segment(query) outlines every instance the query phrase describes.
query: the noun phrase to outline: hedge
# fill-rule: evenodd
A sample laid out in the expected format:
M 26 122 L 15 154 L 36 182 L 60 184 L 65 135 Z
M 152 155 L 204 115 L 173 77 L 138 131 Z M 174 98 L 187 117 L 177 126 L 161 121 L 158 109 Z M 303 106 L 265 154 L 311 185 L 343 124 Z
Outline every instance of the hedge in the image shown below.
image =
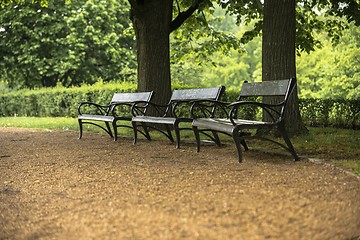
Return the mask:
M 309 126 L 324 127 L 335 127 L 339 128 L 360 129 L 360 100 L 336 99 L 321 99 L 309 98 L 307 99 L 300 99 L 299 106 L 302 117 L 305 124 Z
M 78 104 L 83 101 L 90 101 L 100 103 L 105 105 L 108 104 L 114 92 L 136 92 L 136 84 L 125 82 L 118 84 L 104 84 L 100 82 L 91 86 L 87 86 L 68 88 L 61 87 L 49 88 L 45 88 L 34 90 L 25 90 L 13 92 L 0 96 L 0 116 L 24 116 L 47 117 L 62 117 L 67 116 L 72 117 L 76 117 L 78 113 L 77 110 Z
M 24 116 L 47 117 L 77 117 L 77 105 L 83 101 L 87 101 L 96 102 L 102 104 L 107 104 L 110 100 L 114 92 L 135 92 L 137 87 L 136 84 L 127 82 L 110 84 L 104 84 L 100 82 L 94 85 L 69 88 L 58 87 L 52 88 L 44 88 L 36 90 L 24 90 L 10 93 L 0 96 L 0 116 Z M 300 99 L 299 104 L 301 114 L 304 122 L 307 126 L 348 128 L 353 129 L 360 129 L 360 100 L 330 99 Z M 222 100 L 230 102 L 236 100 L 238 93 L 227 90 Z M 177 85 L 173 88 L 189 88 L 190 86 Z

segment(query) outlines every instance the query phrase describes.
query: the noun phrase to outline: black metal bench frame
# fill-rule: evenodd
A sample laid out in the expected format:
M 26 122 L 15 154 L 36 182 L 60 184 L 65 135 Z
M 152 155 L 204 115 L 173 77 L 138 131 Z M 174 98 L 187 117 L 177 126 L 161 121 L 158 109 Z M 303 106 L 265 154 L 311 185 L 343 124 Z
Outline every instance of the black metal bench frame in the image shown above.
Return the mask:
M 131 126 L 123 124 L 118 124 L 119 121 L 126 121 L 130 122 L 133 115 L 142 114 L 146 114 L 148 104 L 135 104 L 138 102 L 150 102 L 154 92 L 134 92 L 132 93 L 115 93 L 112 98 L 112 99 L 108 105 L 102 105 L 92 102 L 81 102 L 78 107 L 78 120 L 80 133 L 79 138 L 80 140 L 82 138 L 83 130 L 83 124 L 89 124 L 94 125 L 102 129 L 111 137 L 116 141 L 118 137 L 117 127 L 133 128 Z M 97 114 L 90 114 L 82 113 L 85 111 L 84 107 L 92 107 L 96 110 Z M 148 138 L 148 134 L 141 132 L 139 132 Z M 100 125 L 99 122 L 105 123 L 105 126 Z M 114 133 L 113 134 L 111 129 L 110 124 L 112 125 Z
M 192 110 L 193 120 L 192 125 L 197 145 L 197 151 L 200 152 L 200 132 L 204 133 L 208 131 L 223 133 L 232 137 L 236 146 L 239 163 L 243 161 L 241 145 L 243 145 L 244 149 L 249 150 L 245 140 L 256 139 L 260 139 L 272 142 L 282 147 L 291 153 L 295 161 L 300 160 L 291 142 L 285 127 L 285 120 L 284 116 L 288 101 L 296 85 L 296 78 L 290 78 L 292 79 L 250 83 L 244 82 L 237 101 L 231 104 L 220 102 L 213 102 L 210 106 L 212 109 L 216 104 L 218 112 L 221 108 L 226 115 L 226 118 L 205 118 L 196 116 L 195 109 L 206 109 L 208 105 L 198 102 L 194 103 Z M 238 113 L 241 108 L 251 105 L 260 108 L 268 114 L 272 120 L 266 122 L 253 120 L 241 119 L 238 118 Z M 258 134 L 260 130 L 268 131 L 272 129 L 278 129 L 285 143 L 285 145 L 268 137 Z M 260 98 L 265 97 L 276 97 L 279 101 L 272 104 L 266 104 L 259 100 L 246 100 L 250 97 Z M 208 135 L 218 146 L 222 145 L 217 135 L 214 137 Z M 245 131 L 251 129 L 257 130 L 256 134 Z
M 138 126 L 141 126 L 146 134 L 149 134 L 149 129 L 153 129 L 158 131 L 167 137 L 171 142 L 175 142 L 171 132 L 172 128 L 174 129 L 176 138 L 176 148 L 180 148 L 180 131 L 185 130 L 193 130 L 190 128 L 180 127 L 180 123 L 184 123 L 186 122 L 191 123 L 193 120 L 190 114 L 190 110 L 193 102 L 198 101 L 211 100 L 218 101 L 225 90 L 224 86 L 212 88 L 185 89 L 173 91 L 171 98 L 167 105 L 161 105 L 149 102 L 148 103 L 154 110 L 158 116 L 148 116 L 140 115 L 132 117 L 132 122 L 134 134 L 134 144 L 137 144 L 137 138 Z M 183 114 L 184 107 L 189 115 L 185 118 Z M 151 140 L 150 135 L 147 135 L 149 140 Z M 209 115 L 212 115 L 211 110 Z

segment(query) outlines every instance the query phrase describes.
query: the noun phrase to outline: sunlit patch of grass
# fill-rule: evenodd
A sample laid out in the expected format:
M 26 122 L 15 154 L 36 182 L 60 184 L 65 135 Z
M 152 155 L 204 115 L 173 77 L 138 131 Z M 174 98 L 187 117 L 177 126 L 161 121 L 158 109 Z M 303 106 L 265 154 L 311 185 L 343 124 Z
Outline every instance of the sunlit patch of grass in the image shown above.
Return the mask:
M 54 129 L 65 130 L 78 130 L 78 124 L 77 119 L 73 118 L 63 117 L 54 118 L 40 117 L 1 117 L 0 120 L 0 127 L 9 127 L 32 128 Z
M 63 117 L 56 117 L 52 118 L 42 117 L 0 117 L 0 127 L 7 127 L 30 128 L 46 129 L 57 130 L 65 130 L 79 131 L 79 126 L 77 118 Z M 87 131 L 101 133 L 107 134 L 103 130 L 96 126 L 89 124 L 84 124 L 83 127 L 84 132 Z M 128 128 L 118 128 L 119 135 L 129 136 L 132 134 L 132 130 Z M 130 126 L 132 123 L 127 123 L 126 125 Z M 99 124 L 105 126 L 105 125 L 99 122 Z

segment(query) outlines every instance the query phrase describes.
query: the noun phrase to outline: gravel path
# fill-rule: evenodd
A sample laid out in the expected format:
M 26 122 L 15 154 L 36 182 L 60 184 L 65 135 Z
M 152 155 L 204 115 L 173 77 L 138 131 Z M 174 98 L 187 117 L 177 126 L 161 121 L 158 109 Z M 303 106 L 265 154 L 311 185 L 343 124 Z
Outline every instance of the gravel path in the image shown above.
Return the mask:
M 81 141 L 77 139 L 78 133 L 70 131 L 43 131 L 31 129 L 0 128 L 0 239 L 207 239 L 284 239 L 341 240 L 360 239 L 360 179 L 329 164 L 315 164 L 306 160 L 295 163 L 288 157 L 251 151 L 244 153 L 244 161 L 241 165 L 236 160 L 234 147 L 203 146 L 201 153 L 196 153 L 194 144 L 187 143 L 177 150 L 171 142 L 153 141 L 141 141 L 134 146 L 131 139 L 120 138 L 116 143 L 105 135 L 86 133 Z

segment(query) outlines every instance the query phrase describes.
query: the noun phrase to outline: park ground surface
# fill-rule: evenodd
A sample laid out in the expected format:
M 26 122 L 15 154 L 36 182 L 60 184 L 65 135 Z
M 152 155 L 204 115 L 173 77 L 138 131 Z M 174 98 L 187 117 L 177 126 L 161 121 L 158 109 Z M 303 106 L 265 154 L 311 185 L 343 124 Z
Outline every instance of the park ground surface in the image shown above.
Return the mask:
M 82 140 L 77 139 L 78 133 L 73 131 L 45 131 L 30 129 L 0 128 L 0 239 L 207 239 L 285 239 L 340 240 L 360 239 L 360 178 L 325 162 L 315 163 L 305 158 L 298 162 L 293 162 L 291 157 L 255 151 L 244 152 L 244 162 L 240 164 L 236 159 L 235 146 L 228 145 L 220 148 L 214 145 L 203 146 L 200 153 L 196 153 L 194 143 L 185 143 L 181 149 L 176 149 L 173 143 L 162 141 L 140 141 L 134 146 L 131 138 L 121 138 L 116 142 L 104 135 L 85 132 Z

